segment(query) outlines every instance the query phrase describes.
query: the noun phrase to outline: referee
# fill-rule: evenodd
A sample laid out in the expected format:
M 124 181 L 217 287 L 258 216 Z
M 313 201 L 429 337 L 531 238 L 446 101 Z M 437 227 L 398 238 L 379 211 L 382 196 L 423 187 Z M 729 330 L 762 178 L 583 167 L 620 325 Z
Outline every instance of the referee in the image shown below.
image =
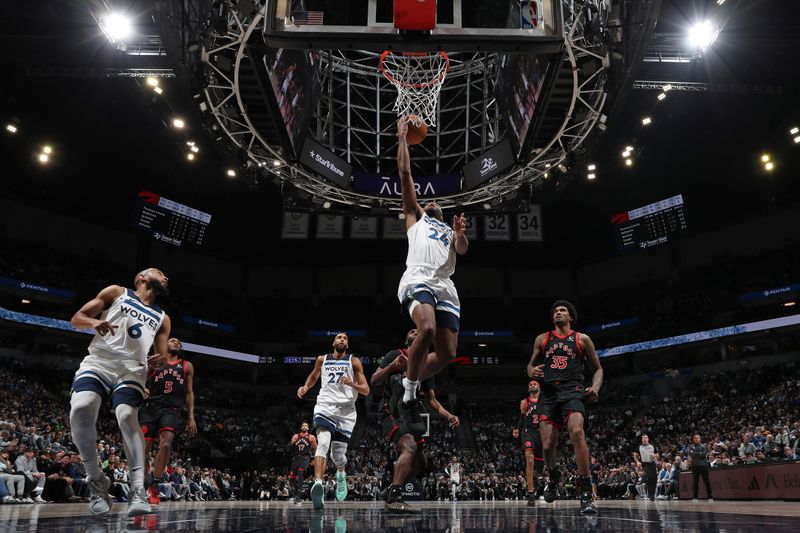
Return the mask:
M 647 492 L 650 501 L 655 501 L 655 494 L 657 479 L 656 456 L 653 445 L 649 443 L 649 435 L 643 434 L 641 438 L 642 443 L 639 447 L 639 452 L 634 452 L 634 458 L 637 463 L 642 463 L 646 477 Z

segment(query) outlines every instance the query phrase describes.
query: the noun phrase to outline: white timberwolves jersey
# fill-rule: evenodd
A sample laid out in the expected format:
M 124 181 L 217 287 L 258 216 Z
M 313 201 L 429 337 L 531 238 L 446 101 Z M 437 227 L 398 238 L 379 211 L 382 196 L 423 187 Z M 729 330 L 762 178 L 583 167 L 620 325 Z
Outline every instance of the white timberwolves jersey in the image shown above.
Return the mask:
M 131 289 L 125 289 L 124 293 L 114 300 L 109 308 L 102 313 L 101 320 L 107 321 L 118 328 L 115 333 L 102 336 L 96 333 L 89 346 L 89 353 L 95 356 L 134 360 L 144 364 L 155 337 L 162 324 L 165 314 L 159 307 L 145 305 Z
M 456 480 L 460 478 L 460 464 L 458 463 L 452 463 L 449 465 L 450 471 L 450 475 L 451 479 Z
M 407 267 L 423 267 L 432 271 L 437 277 L 448 278 L 455 272 L 456 256 L 455 249 L 453 244 L 454 232 L 449 226 L 423 213 L 423 217 L 407 230 L 409 245 L 406 263 Z
M 334 358 L 333 354 L 330 353 L 325 356 L 322 367 L 321 376 L 321 388 L 317 398 L 317 404 L 333 405 L 343 407 L 354 407 L 358 393 L 351 387 L 340 383 L 341 377 L 347 375 L 353 383 L 355 380 L 351 359 L 352 355 L 348 354 L 341 359 Z

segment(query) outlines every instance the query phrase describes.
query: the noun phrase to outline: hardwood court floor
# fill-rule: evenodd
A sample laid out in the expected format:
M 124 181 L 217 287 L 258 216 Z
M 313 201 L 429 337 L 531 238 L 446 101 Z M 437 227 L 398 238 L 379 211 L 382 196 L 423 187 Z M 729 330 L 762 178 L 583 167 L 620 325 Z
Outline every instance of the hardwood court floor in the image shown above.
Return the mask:
M 110 515 L 91 518 L 85 504 L 0 505 L 0 532 L 75 532 L 110 533 L 120 531 L 165 531 L 233 532 L 280 531 L 285 533 L 302 531 L 343 533 L 350 532 L 385 531 L 401 533 L 422 532 L 446 533 L 496 531 L 521 532 L 567 532 L 580 531 L 603 532 L 690 532 L 711 531 L 775 533 L 800 531 L 800 502 L 746 502 L 718 501 L 714 503 L 674 501 L 641 502 L 637 501 L 598 501 L 599 514 L 595 516 L 579 515 L 575 501 L 558 501 L 548 505 L 541 501 L 536 508 L 527 508 L 523 502 L 427 502 L 414 504 L 422 511 L 417 517 L 387 514 L 380 502 L 357 502 L 329 503 L 323 512 L 314 512 L 309 502 L 298 505 L 281 502 L 235 502 L 162 503 L 154 514 L 129 520 L 126 516 L 126 504 L 115 504 Z

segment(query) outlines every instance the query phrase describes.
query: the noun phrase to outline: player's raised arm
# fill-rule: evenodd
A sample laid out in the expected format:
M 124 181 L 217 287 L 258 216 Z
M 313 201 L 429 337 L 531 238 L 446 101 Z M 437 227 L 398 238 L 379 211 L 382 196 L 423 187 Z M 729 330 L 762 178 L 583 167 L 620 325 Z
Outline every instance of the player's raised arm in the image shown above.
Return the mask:
M 398 170 L 401 181 L 401 190 L 403 205 L 403 211 L 405 215 L 406 227 L 409 228 L 416 222 L 421 215 L 422 209 L 418 202 L 411 172 L 411 165 L 407 139 L 409 116 L 404 116 L 399 119 L 397 124 L 398 146 L 397 158 Z
M 117 285 L 111 285 L 101 290 L 96 297 L 83 305 L 73 316 L 71 320 L 71 325 L 77 329 L 93 329 L 101 335 L 105 335 L 109 333 L 114 334 L 118 326 L 102 320 L 95 318 L 112 304 L 115 299 L 124 293 L 124 288 Z
M 392 354 L 396 353 L 396 351 L 392 351 L 383 358 L 381 366 L 375 371 L 371 377 L 370 382 L 373 387 L 377 387 L 383 385 L 389 376 L 397 372 L 401 372 L 405 371 L 407 364 L 407 357 L 401 353 L 400 353 L 389 362 L 387 362 Z
M 314 367 L 309 375 L 306 380 L 303 386 L 298 389 L 297 394 L 298 398 L 302 398 L 315 384 L 319 378 L 321 374 L 321 370 L 323 362 L 326 356 L 323 355 L 318 356 Z

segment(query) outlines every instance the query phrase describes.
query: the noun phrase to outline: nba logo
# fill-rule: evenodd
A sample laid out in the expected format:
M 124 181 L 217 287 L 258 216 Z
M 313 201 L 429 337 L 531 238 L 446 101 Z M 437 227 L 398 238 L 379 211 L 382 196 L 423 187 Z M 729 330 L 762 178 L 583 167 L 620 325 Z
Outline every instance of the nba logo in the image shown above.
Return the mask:
M 521 29 L 532 29 L 541 26 L 543 19 L 541 0 L 524 0 L 520 2 L 521 14 Z

